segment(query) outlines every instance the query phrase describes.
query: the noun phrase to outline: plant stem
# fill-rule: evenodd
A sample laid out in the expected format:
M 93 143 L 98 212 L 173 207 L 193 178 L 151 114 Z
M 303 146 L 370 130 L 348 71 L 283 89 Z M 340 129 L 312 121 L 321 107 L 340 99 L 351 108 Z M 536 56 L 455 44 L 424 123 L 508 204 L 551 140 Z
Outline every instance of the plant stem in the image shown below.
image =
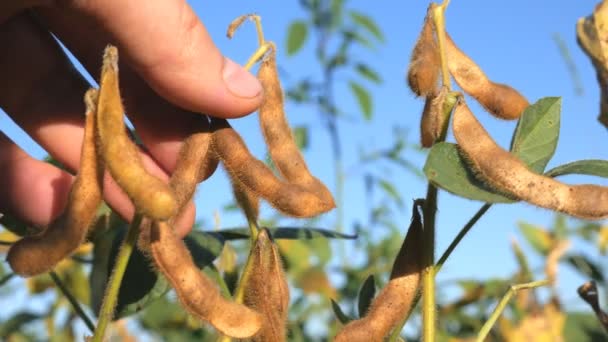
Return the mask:
M 479 342 L 483 342 L 491 330 L 493 326 L 500 316 L 508 304 L 513 295 L 517 293 L 518 291 L 548 285 L 550 281 L 546 280 L 537 281 L 516 285 L 512 285 L 507 292 L 500 301 L 488 320 L 484 324 L 478 334 L 476 341 Z
M 7 274 L 1 278 L 0 279 L 0 286 L 3 286 L 5 284 L 15 276 L 17 275 L 14 273 L 10 273 L 8 274 Z
M 437 196 L 438 192 L 435 186 L 429 183 L 427 187 L 427 193 L 423 213 L 423 242 L 424 246 L 423 253 L 423 260 L 424 268 L 422 274 L 422 297 L 423 305 L 422 309 L 423 323 L 423 341 L 435 341 L 436 320 L 435 316 L 436 312 L 435 293 L 435 270 L 434 266 L 435 248 L 435 220 L 437 204 Z
M 84 311 L 80 305 L 78 301 L 66 287 L 61 280 L 57 274 L 53 271 L 50 271 L 50 276 L 56 285 L 71 304 L 76 314 L 83 320 L 85 324 L 91 332 L 94 332 L 95 326 L 88 316 Z
M 433 12 L 433 18 L 435 26 L 439 50 L 442 74 L 442 81 L 443 85 L 448 87 L 448 90 L 451 90 L 450 83 L 450 75 L 448 69 L 445 45 L 446 45 L 445 20 L 444 13 L 449 3 L 449 0 L 445 0 L 442 4 L 434 7 Z
M 424 226 L 423 237 L 424 248 L 423 263 L 424 267 L 422 275 L 422 295 L 423 305 L 422 309 L 423 327 L 423 341 L 435 342 L 436 322 L 435 278 L 436 271 L 434 263 L 435 253 L 435 219 L 436 215 L 438 190 L 434 185 L 429 182 L 427 186 L 427 191 L 424 209 L 423 210 L 423 222 Z M 433 19 L 438 40 L 438 46 L 440 55 L 442 74 L 442 84 L 449 92 L 451 89 L 450 78 L 448 70 L 445 46 L 445 23 L 444 12 L 449 3 L 449 0 L 445 0 L 441 5 L 434 5 L 433 12 Z M 446 136 L 442 134 L 442 141 Z
M 485 213 L 491 208 L 492 204 L 486 202 L 475 214 L 461 229 L 457 235 L 442 255 L 438 261 L 435 266 L 435 273 L 440 272 L 439 271 L 460 242 L 470 230 Z
M 142 219 L 142 215 L 136 212 L 129 227 L 126 235 L 121 245 L 117 255 L 112 274 L 109 281 L 99 315 L 99 320 L 93 337 L 91 342 L 102 342 L 108 324 L 113 319 L 115 307 L 121 283 L 131 255 L 136 245 Z
M 248 60 L 244 66 L 245 69 L 248 70 L 257 62 L 270 50 L 274 50 L 274 44 L 270 42 L 264 42 L 264 44 L 260 45 L 256 51 L 254 53 Z

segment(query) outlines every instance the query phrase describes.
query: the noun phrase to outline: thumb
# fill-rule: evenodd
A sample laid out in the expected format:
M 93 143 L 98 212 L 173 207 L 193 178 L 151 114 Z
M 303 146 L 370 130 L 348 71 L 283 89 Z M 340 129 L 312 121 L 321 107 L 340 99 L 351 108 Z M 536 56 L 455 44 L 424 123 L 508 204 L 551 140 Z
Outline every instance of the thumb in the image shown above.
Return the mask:
M 129 1 L 117 0 L 91 0 L 87 1 L 71 1 L 72 6 L 92 17 L 113 37 L 120 50 L 122 56 L 156 92 L 179 107 L 189 110 L 227 118 L 243 116 L 253 111 L 259 106 L 262 96 L 262 88 L 258 80 L 250 73 L 231 60 L 223 56 L 213 42 L 203 24 L 184 0 L 158 0 L 154 1 L 136 0 Z

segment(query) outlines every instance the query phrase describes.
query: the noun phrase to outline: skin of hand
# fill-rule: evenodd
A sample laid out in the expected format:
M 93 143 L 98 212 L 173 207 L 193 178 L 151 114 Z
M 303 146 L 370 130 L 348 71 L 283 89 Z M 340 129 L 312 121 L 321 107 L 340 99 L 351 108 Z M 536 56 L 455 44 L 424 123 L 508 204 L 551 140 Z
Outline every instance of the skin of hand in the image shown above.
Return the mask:
M 0 42 L 3 52 L 0 57 L 0 107 L 35 141 L 69 170 L 77 171 L 84 126 L 84 110 L 83 95 L 90 86 L 72 65 L 54 37 L 60 40 L 76 57 L 90 74 L 98 78 L 103 50 L 107 44 L 116 45 L 120 52 L 121 90 L 127 116 L 136 129 L 145 146 L 142 154 L 145 166 L 150 172 L 166 180 L 174 169 L 180 146 L 186 136 L 200 129 L 201 113 L 224 118 L 236 118 L 252 112 L 261 104 L 263 89 L 254 76 L 220 53 L 200 20 L 184 0 L 129 1 L 117 0 L 5 0 L 0 3 Z M 69 189 L 74 177 L 65 171 L 33 158 L 0 131 L 0 212 L 11 214 L 33 225 L 46 226 L 61 213 L 66 203 Z M 133 218 L 134 206 L 106 172 L 104 183 L 105 201 L 124 218 Z M 196 215 L 192 202 L 175 223 L 176 234 L 182 237 L 190 231 Z

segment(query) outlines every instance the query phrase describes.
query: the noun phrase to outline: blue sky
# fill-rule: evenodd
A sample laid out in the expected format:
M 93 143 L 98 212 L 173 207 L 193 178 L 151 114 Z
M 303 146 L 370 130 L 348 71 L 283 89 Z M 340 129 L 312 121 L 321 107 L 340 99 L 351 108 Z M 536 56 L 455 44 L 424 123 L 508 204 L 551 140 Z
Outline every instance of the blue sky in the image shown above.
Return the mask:
M 518 89 L 532 102 L 546 96 L 562 96 L 561 136 L 555 155 L 548 168 L 579 159 L 608 159 L 608 152 L 602 142 L 607 130 L 597 122 L 599 94 L 595 73 L 587 57 L 576 44 L 575 25 L 578 18 L 588 15 L 594 9 L 595 1 L 522 1 L 498 2 L 453 0 L 447 12 L 447 29 L 459 46 L 473 58 L 493 80 L 510 84 Z M 348 5 L 373 17 L 384 33 L 386 42 L 375 50 L 354 50 L 354 55 L 377 69 L 385 82 L 381 86 L 366 85 L 374 97 L 374 117 L 369 123 L 358 120 L 342 120 L 341 137 L 344 141 L 346 165 L 354 165 L 360 145 L 369 148 L 387 146 L 393 125 L 409 127 L 411 140 L 417 140 L 420 112 L 423 104 L 406 88 L 404 77 L 410 54 L 420 28 L 428 2 L 372 2 L 350 1 Z M 524 204 L 494 205 L 461 244 L 438 276 L 438 281 L 464 277 L 482 278 L 507 275 L 517 268 L 510 247 L 511 238 L 518 236 L 517 222 L 521 220 L 548 227 L 554 218 L 551 212 Z M 262 16 L 266 37 L 284 46 L 287 26 L 292 20 L 306 17 L 303 12 L 294 2 L 261 2 L 235 1 L 218 4 L 192 3 L 223 52 L 238 61 L 245 61 L 255 44 L 252 26 L 244 27 L 231 42 L 224 37 L 224 24 L 241 13 L 254 12 Z M 313 110 L 289 105 L 288 113 L 291 124 L 308 123 L 319 133 L 312 136 L 312 145 L 306 156 L 314 173 L 330 184 L 334 181 L 327 147 L 329 141 Z M 441 192 L 438 219 L 438 253 L 444 250 L 461 227 L 483 204 L 463 199 Z M 307 75 L 318 75 L 319 71 L 314 62 L 314 43 L 309 39 L 302 52 L 293 58 L 279 53 L 279 63 L 288 73 L 286 79 L 298 79 Z M 362 183 L 355 173 L 347 179 L 346 226 L 347 231 L 355 220 L 365 221 L 366 210 Z M 471 105 L 480 120 L 502 146 L 508 147 L 515 123 L 497 120 L 482 112 L 479 106 Z M 390 174 L 405 199 L 424 197 L 426 184 L 407 172 Z M 562 266 L 559 287 L 566 304 L 581 307 L 574 289 L 584 280 Z M 558 33 L 566 43 L 584 88 L 584 95 L 577 95 L 565 62 L 553 38 Z M 349 75 L 338 78 L 336 93 L 343 110 L 352 117 L 360 119 L 359 109 L 347 86 Z M 249 118 L 235 124 L 249 142 L 259 139 L 255 118 Z M 588 177 L 563 177 L 563 181 L 608 184 L 605 180 Z M 421 167 L 426 157 L 411 150 L 404 155 Z M 215 199 L 204 199 L 206 191 L 203 185 L 199 197 L 210 215 Z M 405 211 L 400 219 L 404 228 L 409 220 L 409 212 Z M 263 153 L 263 148 L 250 143 L 258 153 Z M 325 220 L 331 224 L 333 220 L 330 213 Z M 527 252 L 531 250 L 518 238 Z
M 562 96 L 561 136 L 555 155 L 548 168 L 579 159 L 608 159 L 608 151 L 602 142 L 606 136 L 606 129 L 597 122 L 599 94 L 595 73 L 589 60 L 578 47 L 575 38 L 576 19 L 590 14 L 597 1 L 471 1 L 453 0 L 447 12 L 447 28 L 455 41 L 480 65 L 493 80 L 510 84 L 518 89 L 532 102 L 546 96 Z M 373 95 L 374 113 L 371 122 L 363 122 L 358 106 L 348 88 L 349 74 L 337 78 L 336 96 L 349 119 L 341 122 L 341 137 L 343 141 L 345 166 L 355 165 L 359 148 L 387 147 L 395 125 L 409 128 L 411 142 L 417 141 L 420 112 L 423 104 L 407 89 L 404 78 L 410 54 L 428 5 L 427 1 L 393 2 L 349 1 L 347 6 L 373 17 L 384 33 L 385 42 L 374 50 L 354 49 L 353 54 L 376 69 L 384 80 L 381 86 L 364 83 Z M 551 212 L 523 204 L 495 205 L 465 239 L 439 274 L 438 281 L 464 277 L 481 278 L 509 275 L 516 267 L 510 248 L 510 240 L 517 235 L 517 222 L 521 220 L 547 226 L 554 220 Z M 285 45 L 286 29 L 291 21 L 306 17 L 296 1 L 243 1 L 190 2 L 225 55 L 243 64 L 256 46 L 253 24 L 244 26 L 230 42 L 225 36 L 225 29 L 230 21 L 241 14 L 255 12 L 262 16 L 266 38 L 277 42 L 280 48 Z M 328 145 L 329 140 L 316 112 L 312 108 L 287 105 L 291 125 L 307 124 L 313 132 L 310 149 L 305 153 L 312 172 L 332 187 L 334 181 Z M 483 204 L 463 199 L 441 192 L 438 219 L 438 254 L 444 249 L 461 227 Z M 226 177 L 217 176 L 202 185 L 197 193 L 198 218 L 208 223 L 213 222 L 213 214 L 232 198 Z M 360 175 L 355 171 L 346 176 L 345 230 L 352 230 L 353 222 L 367 220 L 366 202 Z M 310 75 L 319 76 L 319 70 L 314 60 L 313 41 L 309 39 L 302 52 L 291 58 L 279 52 L 279 65 L 286 70 L 285 83 Z M 394 172 L 388 175 L 406 200 L 424 196 L 426 184 L 412 174 Z M 480 120 L 500 144 L 507 147 L 516 123 L 499 121 L 483 113 L 478 106 L 472 106 Z M 232 121 L 257 156 L 264 157 L 264 152 L 256 116 Z M 574 290 L 584 280 L 563 267 L 558 288 L 566 305 L 581 307 Z M 553 34 L 559 34 L 565 41 L 584 87 L 584 95 L 577 95 L 565 63 L 553 39 Z M 44 156 L 44 152 L 14 126 L 3 113 L 0 117 L 0 127 L 13 139 L 38 158 Z M 409 149 L 404 156 L 421 168 L 425 159 L 424 155 Z M 244 224 L 240 214 L 222 217 L 223 227 Z M 563 177 L 567 182 L 591 182 L 608 185 L 605 180 L 585 177 Z M 409 210 L 404 210 L 399 218 L 405 231 L 409 218 Z M 334 224 L 334 214 L 328 214 L 322 220 L 329 228 Z M 267 206 L 263 213 L 271 213 Z

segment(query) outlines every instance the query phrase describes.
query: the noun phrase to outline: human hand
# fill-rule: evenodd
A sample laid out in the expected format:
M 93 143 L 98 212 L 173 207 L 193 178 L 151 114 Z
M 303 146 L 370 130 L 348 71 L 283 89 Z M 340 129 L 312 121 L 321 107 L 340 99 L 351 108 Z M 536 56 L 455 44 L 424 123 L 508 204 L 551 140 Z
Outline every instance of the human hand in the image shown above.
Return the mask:
M 118 46 L 121 54 L 121 87 L 126 113 L 135 127 L 147 150 L 143 155 L 144 163 L 150 172 L 164 179 L 173 171 L 182 140 L 191 133 L 201 129 L 201 113 L 227 118 L 243 116 L 259 107 L 263 90 L 255 78 L 235 63 L 223 57 L 209 36 L 203 24 L 184 0 L 132 1 L 110 0 L 4 0 L 0 6 L 0 76 L 0 105 L 14 121 L 51 155 L 69 169 L 78 170 L 84 122 L 83 95 L 90 85 L 72 66 L 50 32 L 63 42 L 94 78 L 99 74 L 102 50 L 109 43 Z M 10 213 L 34 225 L 46 226 L 63 211 L 73 176 L 47 163 L 34 159 L 0 131 L 0 212 Z M 104 183 L 105 201 L 123 217 L 132 218 L 134 206 L 106 172 Z M 174 226 L 180 237 L 188 233 L 194 221 L 194 205 L 190 205 Z

